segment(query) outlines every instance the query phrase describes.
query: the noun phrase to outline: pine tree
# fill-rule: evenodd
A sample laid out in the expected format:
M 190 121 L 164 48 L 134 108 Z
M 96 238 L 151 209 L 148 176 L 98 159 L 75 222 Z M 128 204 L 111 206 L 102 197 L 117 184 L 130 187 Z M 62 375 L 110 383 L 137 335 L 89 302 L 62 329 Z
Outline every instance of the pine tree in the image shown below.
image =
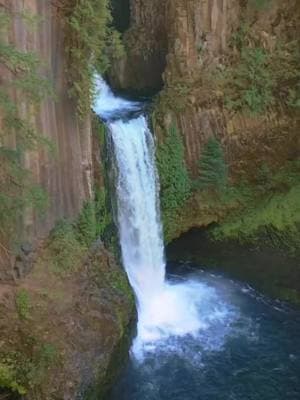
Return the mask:
M 191 183 L 184 159 L 184 146 L 182 142 L 182 139 L 175 124 L 174 124 L 168 129 L 168 133 L 164 143 L 158 147 L 157 155 L 158 167 L 160 176 L 161 192 L 161 202 L 163 211 L 168 211 L 174 209 L 176 209 L 184 204 L 190 193 L 191 187 Z
M 228 178 L 228 169 L 225 161 L 224 154 L 222 147 L 220 143 L 215 137 L 210 138 L 205 147 L 199 162 L 199 171 L 200 175 L 199 180 L 199 186 L 201 189 L 205 189 L 209 188 L 221 191 L 225 189 L 227 184 Z

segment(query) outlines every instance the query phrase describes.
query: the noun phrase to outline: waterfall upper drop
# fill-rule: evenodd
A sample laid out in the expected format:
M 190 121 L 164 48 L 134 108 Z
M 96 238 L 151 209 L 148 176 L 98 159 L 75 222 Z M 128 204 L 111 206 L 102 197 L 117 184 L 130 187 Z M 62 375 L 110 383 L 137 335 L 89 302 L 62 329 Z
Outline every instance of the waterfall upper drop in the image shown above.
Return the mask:
M 155 163 L 155 145 L 145 117 L 141 111 L 139 116 L 129 118 L 132 111 L 142 110 L 142 103 L 132 102 L 116 97 L 103 80 L 99 78 L 98 83 L 100 94 L 95 103 L 94 108 L 96 113 L 105 119 L 113 145 L 113 156 L 117 172 L 116 187 L 119 232 L 123 263 L 137 298 L 138 318 L 138 331 L 133 347 L 134 355 L 141 355 L 144 349 L 151 349 L 156 342 L 171 336 L 181 336 L 187 334 L 195 334 L 203 325 L 199 317 L 199 304 L 202 300 L 202 295 L 207 297 L 208 287 L 205 291 L 199 282 L 191 281 L 180 284 L 168 283 L 165 279 L 165 270 L 164 253 L 159 206 L 159 186 Z
M 111 136 L 117 172 L 117 185 L 116 189 L 117 195 L 118 217 L 119 233 L 123 262 L 131 284 L 138 300 L 138 307 L 142 308 L 154 294 L 162 290 L 165 272 L 164 253 L 160 220 L 157 176 L 155 164 L 155 150 L 154 141 L 147 124 L 146 118 L 142 115 L 128 120 L 120 119 L 115 120 L 116 115 L 124 116 L 129 112 L 141 108 L 141 104 L 115 97 L 109 88 L 103 80 L 99 80 L 100 90 L 100 96 L 95 105 L 95 110 L 98 114 L 107 119 L 107 126 Z

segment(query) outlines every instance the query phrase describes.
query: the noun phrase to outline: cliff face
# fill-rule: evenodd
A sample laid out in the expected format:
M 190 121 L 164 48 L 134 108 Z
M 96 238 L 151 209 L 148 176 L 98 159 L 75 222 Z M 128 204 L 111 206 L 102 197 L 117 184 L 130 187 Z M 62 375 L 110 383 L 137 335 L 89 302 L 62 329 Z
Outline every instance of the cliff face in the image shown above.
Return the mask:
M 218 76 L 209 76 L 209 71 L 214 71 L 215 67 L 222 66 L 228 55 L 230 42 L 233 34 L 237 34 L 242 24 L 250 25 L 254 37 L 251 39 L 267 50 L 273 48 L 277 40 L 296 40 L 300 14 L 299 5 L 293 0 L 283 5 L 281 1 L 273 0 L 269 6 L 258 10 L 248 2 L 241 2 L 233 0 L 208 0 L 197 2 L 170 2 L 166 22 L 168 29 L 168 52 L 166 69 L 164 73 L 165 89 L 162 93 L 162 99 L 170 97 L 168 103 L 161 102 L 156 110 L 165 116 L 158 121 L 157 132 L 161 137 L 172 116 L 176 120 L 185 142 L 186 160 L 193 175 L 197 174 L 198 163 L 201 151 L 209 136 L 218 135 L 227 149 L 227 157 L 233 169 L 238 167 L 233 163 L 238 163 L 244 158 L 253 159 L 253 149 L 260 151 L 262 145 L 266 152 L 270 151 L 269 143 L 274 142 L 274 131 L 282 131 L 282 140 L 278 139 L 278 148 L 283 150 L 282 156 L 274 147 L 269 156 L 274 159 L 274 153 L 278 154 L 278 164 L 289 157 L 289 153 L 293 153 L 299 144 L 299 139 L 296 134 L 300 122 L 280 107 L 269 108 L 263 115 L 247 115 L 241 112 L 236 113 L 230 112 L 222 106 L 220 101 L 223 95 L 214 84 Z M 290 143 L 282 149 L 282 141 Z
M 143 9 L 148 18 L 143 21 L 144 32 L 150 32 L 149 44 L 155 35 L 163 46 L 165 57 L 165 68 L 162 75 L 164 85 L 154 104 L 153 125 L 159 143 L 163 143 L 171 127 L 176 125 L 184 143 L 185 161 L 191 178 L 196 184 L 199 177 L 199 160 L 210 137 L 215 136 L 222 145 L 230 175 L 230 182 L 233 186 L 245 178 L 252 183 L 258 180 L 262 170 L 267 165 L 271 172 L 269 180 L 289 162 L 298 159 L 300 154 L 299 121 L 299 110 L 295 105 L 291 106 L 289 97 L 292 92 L 296 95 L 299 80 L 296 44 L 299 39 L 300 3 L 294 0 L 283 2 L 279 0 L 207 0 L 195 1 L 169 0 L 160 6 L 159 24 L 152 22 L 157 12 L 157 3 L 152 0 Z M 198 190 L 192 192 L 188 206 L 173 218 L 177 223 L 168 239 L 176 236 L 193 226 L 207 226 L 212 223 L 223 221 L 238 204 L 222 204 L 217 197 L 209 200 Z M 140 55 L 140 48 L 147 48 L 144 37 L 135 36 L 134 47 Z M 123 86 L 134 87 L 126 74 L 128 66 L 121 71 Z M 138 24 L 133 17 L 125 41 L 137 29 Z M 247 110 L 248 105 L 253 108 L 262 99 L 269 103 L 258 110 Z M 136 14 L 141 5 L 140 1 L 132 0 L 131 7 Z M 144 86 L 151 85 L 151 73 L 145 77 Z M 295 221 L 299 220 L 298 210 L 291 212 Z M 155 50 L 161 45 L 155 43 L 153 55 L 157 54 Z M 130 62 L 130 56 L 123 63 Z M 134 68 L 139 66 L 137 59 Z M 262 224 L 268 223 L 267 217 Z M 241 106 L 243 100 L 246 107 Z
M 130 0 L 130 27 L 124 35 L 124 43 L 126 51 L 125 56 L 114 64 L 110 72 L 110 80 L 113 86 L 123 90 L 131 90 L 146 92 L 158 90 L 161 88 L 163 83 L 162 76 L 166 64 L 167 44 L 167 27 L 165 23 L 166 17 L 167 5 L 163 2 L 155 0 L 151 1 L 143 0 Z
M 32 125 L 42 136 L 55 146 L 52 153 L 42 146 L 36 150 L 27 152 L 24 158 L 24 167 L 31 171 L 35 183 L 41 186 L 48 195 L 49 205 L 43 215 L 39 216 L 28 208 L 18 226 L 20 242 L 27 242 L 36 243 L 42 238 L 46 236 L 60 218 L 74 218 L 79 212 L 85 200 L 91 198 L 92 188 L 92 164 L 91 127 L 89 117 L 80 122 L 76 115 L 76 107 L 74 102 L 68 94 L 66 54 L 65 56 L 63 22 L 59 15 L 58 2 L 46 0 L 27 0 L 23 2 L 16 0 L 2 0 L 1 5 L 13 12 L 20 12 L 25 9 L 29 13 L 39 16 L 40 22 L 36 28 L 31 29 L 18 18 L 14 19 L 10 40 L 21 50 L 35 52 L 43 64 L 44 72 L 48 80 L 53 83 L 56 99 L 48 99 L 44 100 L 37 114 L 32 117 Z M 1 248 L 0 265 L 0 279 L 7 277 L 6 271 L 9 265 L 14 265 L 14 258 Z M 1 79 L 5 80 L 10 75 L 2 65 L 1 70 Z M 8 144 L 14 145 L 16 137 L 8 137 Z M 22 99 L 17 97 L 16 102 L 22 105 Z M 23 109 L 25 113 L 30 113 L 24 104 Z
M 131 0 L 131 25 L 125 36 L 125 43 L 129 46 L 127 58 L 113 67 L 120 77 L 119 88 L 136 88 L 157 87 L 153 81 L 153 73 L 162 72 L 164 86 L 161 96 L 164 101 L 159 103 L 156 109 L 160 116 L 156 130 L 159 137 L 163 137 L 163 132 L 170 122 L 171 114 L 176 119 L 185 142 L 186 160 L 191 170 L 195 173 L 203 144 L 212 133 L 220 136 L 228 147 L 228 157 L 233 160 L 233 153 L 238 153 L 241 149 L 236 149 L 239 144 L 243 145 L 250 133 L 254 142 L 257 135 L 257 143 L 271 131 L 289 128 L 290 132 L 297 128 L 295 118 L 291 118 L 283 109 L 270 109 L 261 116 L 247 116 L 242 113 L 230 113 L 220 105 L 220 95 L 214 86 L 214 77 L 208 81 L 207 73 L 215 67 L 223 64 L 228 54 L 228 49 L 233 34 L 237 33 L 242 23 L 249 24 L 254 34 L 254 40 L 266 49 L 272 49 L 277 40 L 296 40 L 298 35 L 299 17 L 299 4 L 294 0 L 290 0 L 283 5 L 281 1 L 275 0 L 258 2 L 251 0 L 243 2 L 236 0 L 167 1 L 163 5 L 154 0 L 146 2 Z M 159 70 L 154 67 L 153 60 L 158 60 L 162 53 L 165 58 L 165 69 L 162 63 Z M 258 3 L 266 4 L 266 7 L 256 8 Z M 149 71 L 145 71 L 145 64 L 147 64 Z M 136 73 L 131 73 L 131 68 L 135 69 Z M 134 52 L 135 60 L 130 57 Z

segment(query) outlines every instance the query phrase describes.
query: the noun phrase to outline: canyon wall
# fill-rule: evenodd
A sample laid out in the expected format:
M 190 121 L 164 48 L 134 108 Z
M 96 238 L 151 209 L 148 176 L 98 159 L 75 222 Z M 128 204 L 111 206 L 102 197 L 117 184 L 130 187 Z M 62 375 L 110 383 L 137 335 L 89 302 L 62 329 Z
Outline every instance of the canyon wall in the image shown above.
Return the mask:
M 154 99 L 153 126 L 159 144 L 163 144 L 171 127 L 176 125 L 184 143 L 185 161 L 191 179 L 196 186 L 199 178 L 199 162 L 209 138 L 214 137 L 221 143 L 230 175 L 230 185 L 238 184 L 243 180 L 255 184 L 266 166 L 270 169 L 269 181 L 290 162 L 296 162 L 300 155 L 300 128 L 299 105 L 290 105 L 289 95 L 294 92 L 296 98 L 299 85 L 297 46 L 299 46 L 300 7 L 298 1 L 262 0 L 169 0 L 161 4 L 155 0 L 149 1 L 145 7 L 140 0 L 131 0 L 132 15 L 130 28 L 125 34 L 125 43 L 134 42 L 135 51 L 140 58 L 148 44 L 152 48 L 151 59 L 164 55 L 165 67 L 162 73 L 163 87 Z M 172 219 L 177 221 L 172 233 L 167 236 L 168 240 L 193 226 L 205 226 L 222 221 L 228 216 L 230 207 L 219 202 L 218 196 L 208 202 L 198 190 L 193 190 L 188 206 L 184 207 Z M 121 63 L 114 65 L 113 72 L 121 77 L 122 84 L 115 83 L 117 88 L 136 89 L 129 72 L 133 64 L 135 69 L 144 68 L 137 57 L 133 63 L 130 51 Z M 227 100 L 233 95 L 238 102 L 250 86 L 254 98 L 245 101 L 256 101 L 258 96 L 273 96 L 267 106 L 255 113 L 243 106 L 229 108 Z M 150 87 L 155 90 L 153 69 L 150 59 L 145 57 L 143 62 L 148 62 L 149 72 L 143 74 L 145 81 L 140 83 L 140 88 Z M 295 210 L 291 213 L 294 222 L 299 220 L 299 212 Z M 142 20 L 134 18 L 138 14 L 146 15 Z M 133 35 L 142 27 L 143 35 Z M 151 45 L 153 38 L 157 38 L 155 45 Z M 258 198 L 266 199 L 266 193 Z M 269 90 L 268 83 L 274 86 Z M 276 187 L 274 191 L 283 189 Z
M 19 49 L 24 51 L 35 52 L 43 64 L 44 74 L 54 87 L 55 99 L 48 98 L 43 101 L 39 110 L 32 118 L 32 124 L 36 131 L 51 143 L 55 149 L 51 152 L 44 146 L 40 146 L 38 149 L 26 152 L 24 159 L 24 167 L 32 173 L 35 183 L 41 186 L 46 192 L 49 203 L 44 213 L 40 216 L 28 207 L 18 225 L 18 237 L 20 242 L 38 243 L 40 239 L 46 237 L 57 221 L 62 218 L 74 218 L 80 211 L 84 202 L 92 196 L 92 177 L 93 171 L 92 162 L 91 127 L 89 116 L 82 121 L 77 118 L 75 101 L 71 99 L 68 93 L 68 81 L 67 63 L 64 45 L 64 31 L 63 20 L 60 15 L 59 2 L 46 0 L 1 0 L 1 6 L 15 13 L 25 11 L 33 15 L 38 15 L 40 21 L 36 27 L 31 29 L 19 18 L 14 18 L 9 40 Z M 0 279 L 7 277 L 8 265 L 14 265 L 14 256 L 10 254 L 8 249 L 0 248 Z M 2 64 L 1 69 L 1 80 L 5 81 L 9 73 Z M 8 137 L 5 141 L 13 147 L 17 137 Z M 17 97 L 16 102 L 22 105 L 22 99 Z M 23 112 L 30 112 L 23 103 Z M 5 238 L 0 242 L 5 244 Z
M 131 22 L 129 30 L 125 34 L 125 44 L 129 46 L 127 57 L 113 67 L 113 76 L 118 75 L 121 82 L 113 81 L 118 89 L 136 89 L 137 80 L 139 89 L 148 88 L 157 89 L 158 75 L 161 70 L 164 87 L 161 96 L 164 101 L 159 103 L 156 110 L 160 117 L 157 122 L 156 131 L 158 137 L 162 137 L 173 116 L 176 119 L 185 142 L 186 160 L 192 173 L 196 173 L 197 165 L 203 145 L 212 134 L 219 135 L 228 149 L 227 154 L 229 161 L 233 162 L 251 136 L 254 143 L 261 143 L 262 137 L 268 152 L 268 141 L 272 141 L 272 131 L 279 130 L 293 132 L 293 145 L 282 158 L 286 157 L 289 152 L 295 152 L 295 145 L 299 147 L 299 139 L 295 134 L 300 122 L 281 108 L 271 108 L 263 115 L 248 116 L 243 113 L 228 112 L 220 103 L 221 94 L 214 85 L 214 77 L 208 77 L 208 73 L 215 67 L 222 66 L 228 54 L 228 48 L 233 35 L 238 33 L 242 23 L 248 24 L 253 32 L 254 40 L 267 50 L 274 47 L 276 40 L 297 40 L 299 33 L 300 6 L 296 0 L 290 0 L 284 3 L 278 0 L 265 1 L 213 0 L 190 1 L 170 0 L 163 3 L 156 0 L 149 1 L 131 0 Z M 154 64 L 159 59 L 164 61 L 158 70 Z M 144 78 L 139 82 L 139 73 Z M 266 5 L 258 8 L 258 4 Z M 132 58 L 133 51 L 136 58 Z M 278 147 L 282 147 L 281 140 Z
M 141 93 L 154 92 L 160 89 L 163 83 L 162 74 L 166 65 L 167 43 L 167 28 L 166 23 L 167 3 L 155 0 L 151 1 L 143 0 L 131 1 L 130 2 L 130 28 L 124 33 L 123 42 L 126 50 L 124 57 L 116 61 L 112 67 L 109 76 L 112 85 L 120 90 L 129 91 L 136 91 Z
M 158 137 L 164 131 L 172 117 L 176 119 L 185 143 L 187 163 L 193 174 L 197 174 L 198 163 L 202 148 L 210 135 L 218 135 L 227 149 L 227 158 L 233 169 L 240 167 L 236 163 L 247 162 L 250 169 L 259 157 L 252 156 L 256 150 L 267 159 L 271 158 L 274 162 L 274 152 L 278 158 L 278 165 L 300 149 L 298 130 L 299 130 L 299 119 L 287 112 L 281 107 L 271 107 L 262 115 L 247 115 L 241 112 L 230 112 L 221 105 L 222 95 L 214 84 L 216 77 L 208 75 L 213 68 L 222 66 L 228 54 L 228 49 L 232 35 L 237 34 L 243 22 L 250 25 L 255 40 L 265 49 L 272 49 L 275 45 L 276 40 L 296 40 L 299 36 L 300 7 L 296 1 L 291 0 L 282 4 L 281 1 L 273 0 L 268 8 L 258 10 L 250 3 L 233 0 L 203 0 L 205 1 L 169 2 L 168 15 L 166 22 L 168 29 L 168 46 L 167 65 L 164 73 L 165 91 L 161 94 L 171 98 L 166 107 L 163 103 L 158 105 L 158 111 L 165 116 L 158 121 L 157 131 Z M 275 131 L 281 131 L 281 138 L 276 137 Z

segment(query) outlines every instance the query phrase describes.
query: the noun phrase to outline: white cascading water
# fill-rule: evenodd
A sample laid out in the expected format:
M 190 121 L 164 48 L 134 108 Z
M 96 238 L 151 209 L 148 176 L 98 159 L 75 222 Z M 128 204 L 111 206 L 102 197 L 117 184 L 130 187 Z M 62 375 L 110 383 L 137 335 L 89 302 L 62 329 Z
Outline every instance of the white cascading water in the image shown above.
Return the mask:
M 148 127 L 146 118 L 142 115 L 127 119 L 130 112 L 141 109 L 141 104 L 128 101 L 114 96 L 105 82 L 100 77 L 96 82 L 101 93 L 96 100 L 94 107 L 95 112 L 105 120 L 111 136 L 115 161 L 117 169 L 117 198 L 119 231 L 123 262 L 125 268 L 137 299 L 138 317 L 138 327 L 137 336 L 133 345 L 133 353 L 137 358 L 142 357 L 144 351 L 150 351 L 163 340 L 188 334 L 195 336 L 202 329 L 214 318 L 222 318 L 222 313 L 226 312 L 222 307 L 218 310 L 210 310 L 206 320 L 204 315 L 200 318 L 199 309 L 204 301 L 213 296 L 212 289 L 196 281 L 191 280 L 175 284 L 165 280 L 165 263 L 159 207 L 159 186 L 155 163 L 155 149 L 153 137 Z

